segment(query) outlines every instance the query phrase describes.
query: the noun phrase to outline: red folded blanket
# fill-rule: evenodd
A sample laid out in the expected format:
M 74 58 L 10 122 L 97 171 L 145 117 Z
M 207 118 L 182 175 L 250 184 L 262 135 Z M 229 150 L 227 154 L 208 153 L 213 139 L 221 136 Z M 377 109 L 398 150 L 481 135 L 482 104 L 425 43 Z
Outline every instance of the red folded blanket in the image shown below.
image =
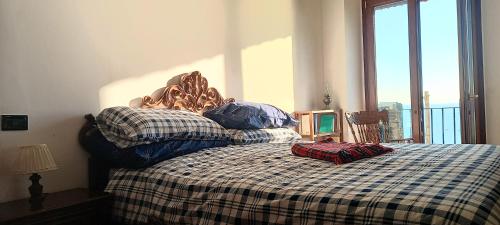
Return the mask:
M 322 143 L 298 143 L 293 145 L 291 150 L 293 154 L 303 157 L 307 157 L 324 160 L 331 161 L 337 164 L 342 164 L 352 162 L 360 159 L 373 157 L 379 155 L 389 152 L 393 152 L 392 148 L 382 146 L 378 144 L 365 144 L 343 143 L 324 142 Z

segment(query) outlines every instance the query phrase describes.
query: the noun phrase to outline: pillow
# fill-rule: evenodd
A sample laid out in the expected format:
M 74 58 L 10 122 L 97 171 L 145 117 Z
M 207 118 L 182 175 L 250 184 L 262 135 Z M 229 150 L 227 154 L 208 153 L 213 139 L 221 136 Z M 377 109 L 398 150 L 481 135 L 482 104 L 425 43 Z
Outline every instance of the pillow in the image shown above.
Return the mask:
M 203 115 L 215 121 L 228 129 L 254 129 L 275 128 L 296 126 L 298 122 L 287 113 L 280 109 L 271 105 L 246 102 L 232 102 L 211 110 L 206 111 Z
M 242 145 L 256 143 L 288 143 L 297 140 L 301 139 L 301 137 L 298 133 L 291 129 L 287 128 L 276 128 L 272 129 L 263 129 L 241 130 L 236 130 L 232 129 L 228 130 L 231 136 L 231 142 L 236 145 Z
M 120 148 L 124 148 L 172 140 L 198 140 L 229 141 L 229 135 L 225 129 L 215 122 L 211 120 L 192 112 L 179 110 L 161 109 L 144 109 L 124 107 L 111 107 L 103 110 L 96 118 L 96 122 L 99 129 L 105 138 Z
M 84 148 L 88 152 L 94 157 L 107 163 L 107 165 L 113 168 L 128 168 L 135 169 L 147 167 L 155 164 L 159 162 L 179 156 L 195 152 L 206 148 L 227 146 L 230 141 L 193 140 L 176 140 L 136 146 L 124 149 L 121 149 L 106 139 L 95 125 L 93 125 L 81 128 L 80 143 Z

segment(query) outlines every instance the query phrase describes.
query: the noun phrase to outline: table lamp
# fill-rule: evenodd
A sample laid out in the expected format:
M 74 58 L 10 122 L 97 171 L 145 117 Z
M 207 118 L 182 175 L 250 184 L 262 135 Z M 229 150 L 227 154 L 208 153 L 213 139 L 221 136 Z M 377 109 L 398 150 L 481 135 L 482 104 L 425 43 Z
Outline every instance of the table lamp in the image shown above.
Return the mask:
M 36 145 L 23 146 L 19 147 L 19 151 L 20 149 L 16 163 L 16 172 L 19 174 L 32 174 L 29 179 L 31 180 L 32 184 L 29 188 L 30 196 L 31 194 L 29 201 L 31 205 L 31 209 L 33 210 L 42 208 L 43 194 L 43 187 L 38 181 L 42 178 L 38 173 L 49 171 L 58 169 L 56 165 L 49 149 L 46 144 L 38 144 Z

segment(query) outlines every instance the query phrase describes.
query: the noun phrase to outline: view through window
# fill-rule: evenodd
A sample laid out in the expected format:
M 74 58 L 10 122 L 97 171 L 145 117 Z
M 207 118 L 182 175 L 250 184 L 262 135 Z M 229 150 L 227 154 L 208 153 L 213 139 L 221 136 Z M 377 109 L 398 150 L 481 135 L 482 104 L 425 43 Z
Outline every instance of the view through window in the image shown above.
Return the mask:
M 420 2 L 422 66 L 422 77 L 424 128 L 424 143 L 461 143 L 459 98 L 460 100 L 459 83 L 458 30 L 456 0 L 432 0 Z M 396 4 L 379 7 L 375 9 L 374 19 L 375 23 L 375 45 L 377 85 L 378 110 L 387 109 L 390 115 L 390 127 L 393 139 L 412 138 L 412 131 L 409 50 L 408 17 L 408 6 L 405 0 Z

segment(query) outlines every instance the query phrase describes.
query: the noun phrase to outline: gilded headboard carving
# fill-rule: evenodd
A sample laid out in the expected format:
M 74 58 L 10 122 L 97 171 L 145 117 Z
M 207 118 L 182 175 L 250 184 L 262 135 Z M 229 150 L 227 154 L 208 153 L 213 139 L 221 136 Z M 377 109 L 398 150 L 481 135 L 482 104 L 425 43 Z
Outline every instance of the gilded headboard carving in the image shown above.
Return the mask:
M 143 97 L 141 107 L 146 108 L 164 108 L 180 110 L 186 110 L 194 112 L 201 113 L 212 108 L 220 106 L 230 102 L 234 102 L 233 98 L 224 99 L 216 89 L 212 87 L 208 87 L 208 82 L 206 78 L 202 76 L 200 72 L 196 71 L 190 73 L 182 74 L 180 77 L 180 81 L 176 84 L 166 86 L 160 96 L 156 99 L 150 96 Z

